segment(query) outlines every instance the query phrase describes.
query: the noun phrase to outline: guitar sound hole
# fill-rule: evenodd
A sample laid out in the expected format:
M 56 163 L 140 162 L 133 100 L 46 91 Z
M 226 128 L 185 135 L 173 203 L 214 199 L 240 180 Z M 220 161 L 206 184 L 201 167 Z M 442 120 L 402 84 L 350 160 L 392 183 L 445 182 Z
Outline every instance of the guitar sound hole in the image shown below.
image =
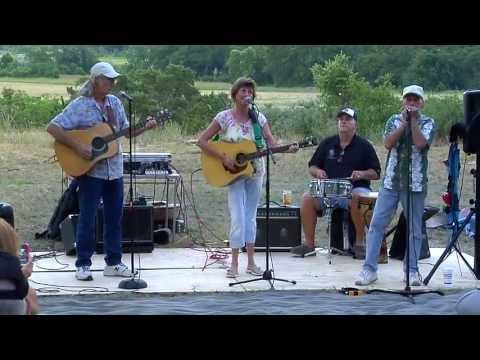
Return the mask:
M 97 137 L 92 140 L 92 150 L 97 154 L 106 152 L 107 145 L 105 141 L 101 138 L 99 137 Z
M 239 153 L 241 154 L 237 154 L 236 159 L 237 164 L 241 166 L 242 164 L 246 162 L 246 159 L 245 154 Z

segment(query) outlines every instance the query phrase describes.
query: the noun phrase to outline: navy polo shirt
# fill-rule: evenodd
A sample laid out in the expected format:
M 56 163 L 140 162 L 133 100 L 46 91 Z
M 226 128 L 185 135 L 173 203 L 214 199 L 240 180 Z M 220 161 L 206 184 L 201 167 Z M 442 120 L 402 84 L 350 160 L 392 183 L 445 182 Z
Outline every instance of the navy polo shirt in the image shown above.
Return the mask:
M 372 169 L 376 171 L 379 176 L 381 172 L 381 166 L 375 150 L 371 143 L 367 140 L 355 134 L 351 142 L 343 149 L 341 148 L 339 135 L 335 135 L 325 139 L 320 143 L 307 166 L 315 166 L 326 171 L 328 178 L 334 179 L 350 177 L 353 171 L 362 171 Z M 363 179 L 353 182 L 353 187 L 365 187 L 370 188 L 370 181 Z

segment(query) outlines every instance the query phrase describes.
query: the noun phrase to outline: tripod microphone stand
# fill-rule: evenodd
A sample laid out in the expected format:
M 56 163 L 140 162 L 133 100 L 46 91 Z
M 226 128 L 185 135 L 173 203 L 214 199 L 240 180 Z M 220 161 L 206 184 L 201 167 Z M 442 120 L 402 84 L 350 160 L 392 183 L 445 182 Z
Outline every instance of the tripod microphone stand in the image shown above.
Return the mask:
M 281 279 L 273 277 L 273 271 L 270 269 L 269 264 L 270 251 L 269 242 L 269 221 L 270 199 L 270 176 L 269 155 L 272 156 L 271 150 L 268 146 L 267 140 L 265 143 L 267 148 L 266 151 L 266 213 L 265 236 L 265 243 L 266 247 L 265 252 L 266 264 L 266 268 L 261 278 L 258 278 L 239 282 L 229 283 L 229 286 L 258 281 L 265 280 L 269 282 L 271 288 L 274 289 L 272 281 L 276 281 L 288 282 L 296 285 L 296 281 Z M 255 114 L 254 115 L 252 121 L 259 121 Z M 251 113 L 254 113 L 252 110 Z
M 410 111 L 407 109 L 407 125 L 405 131 L 405 142 L 407 151 L 408 169 L 406 192 L 406 209 L 404 209 L 406 221 L 405 259 L 406 263 L 405 265 L 406 285 L 404 291 L 396 291 L 376 289 L 368 291 L 369 293 L 376 292 L 390 293 L 397 294 L 408 297 L 413 304 L 414 302 L 413 296 L 431 293 L 436 293 L 443 296 L 442 292 L 435 290 L 422 290 L 412 291 L 410 285 L 410 235 L 411 227 L 410 229 L 411 221 L 411 195 L 412 189 L 411 189 L 412 165 L 412 140 L 411 121 Z
M 472 217 L 476 212 L 476 206 L 471 208 L 466 218 L 465 218 L 461 224 L 458 218 L 459 210 L 459 203 L 458 188 L 457 184 L 460 165 L 458 144 L 455 140 L 451 145 L 449 152 L 449 157 L 448 161 L 450 182 L 448 188 L 449 193 L 452 195 L 452 202 L 450 210 L 452 217 L 452 233 L 448 245 L 430 272 L 424 280 L 424 284 L 427 285 L 433 275 L 443 261 L 455 250 L 459 255 L 472 273 L 479 279 L 479 277 L 460 251 L 456 244 L 460 235 L 465 227 L 470 221 Z M 476 178 L 476 171 L 472 171 L 472 175 Z M 475 201 L 471 200 L 471 205 L 475 204 Z
M 133 159 L 132 144 L 132 140 L 134 136 L 133 131 L 134 127 L 132 121 L 133 121 L 132 114 L 132 103 L 133 99 L 124 92 L 120 92 L 120 95 L 124 96 L 128 100 L 129 118 L 130 127 L 129 130 L 129 166 L 130 170 L 129 189 L 129 201 L 128 212 L 132 215 L 135 210 L 133 206 Z M 119 288 L 124 289 L 141 289 L 147 287 L 147 283 L 142 279 L 136 277 L 137 273 L 135 272 L 134 265 L 134 232 L 132 230 L 130 240 L 131 264 L 131 270 L 132 276 L 130 279 L 126 279 L 122 280 L 119 284 Z

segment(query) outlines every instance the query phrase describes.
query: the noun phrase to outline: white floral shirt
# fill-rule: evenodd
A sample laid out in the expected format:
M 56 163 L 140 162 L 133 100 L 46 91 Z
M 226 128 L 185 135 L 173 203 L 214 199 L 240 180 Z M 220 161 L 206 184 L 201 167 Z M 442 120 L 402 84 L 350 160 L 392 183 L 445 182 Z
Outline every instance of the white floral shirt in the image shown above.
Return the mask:
M 252 121 L 243 122 L 237 121 L 233 113 L 233 109 L 227 109 L 217 114 L 214 119 L 220 126 L 221 130 L 219 136 L 222 141 L 236 143 L 244 139 L 255 141 L 255 139 Z M 253 163 L 255 170 L 254 176 L 261 176 L 265 173 L 264 157 L 255 159 Z M 261 128 L 268 122 L 266 118 L 262 113 L 258 113 L 258 122 Z

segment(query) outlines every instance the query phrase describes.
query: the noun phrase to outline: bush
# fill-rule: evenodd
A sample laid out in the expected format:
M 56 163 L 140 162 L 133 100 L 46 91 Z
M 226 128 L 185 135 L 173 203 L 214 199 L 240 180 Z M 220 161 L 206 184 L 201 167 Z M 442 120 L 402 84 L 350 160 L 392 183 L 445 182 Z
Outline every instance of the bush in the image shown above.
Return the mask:
M 52 98 L 43 96 L 37 97 L 30 96 L 23 92 L 5 88 L 2 92 L 0 99 L 0 127 L 5 128 L 24 129 L 34 127 L 43 127 L 59 112 L 63 109 L 63 105 L 61 99 L 57 98 Z
M 319 101 L 312 101 L 289 107 L 286 109 L 282 109 L 269 105 L 265 106 L 265 108 L 261 110 L 268 119 L 273 134 L 278 137 L 292 139 L 307 136 L 314 136 L 320 138 L 332 135 L 336 132 L 336 124 L 332 115 Z
M 127 89 L 135 99 L 135 115 L 142 118 L 149 114 L 154 114 L 158 108 L 167 108 L 174 113 L 171 121 L 178 124 L 185 134 L 192 134 L 207 126 L 216 113 L 228 107 L 229 101 L 228 96 L 224 94 L 212 94 L 202 96 L 194 84 L 194 75 L 191 70 L 182 66 L 170 64 L 163 70 L 148 69 L 150 70 L 135 70 L 125 73 L 125 76 L 120 78 L 117 88 Z
M 372 86 L 369 82 L 359 76 L 353 70 L 349 63 L 349 58 L 343 54 L 339 54 L 332 60 L 326 61 L 323 66 L 316 64 L 312 67 L 312 71 L 315 85 L 323 96 L 325 103 L 326 112 L 333 117 L 340 108 L 347 106 L 352 107 L 358 111 L 359 121 L 358 133 L 369 138 L 378 138 L 383 131 L 386 120 L 394 113 L 399 111 L 400 107 L 400 99 L 394 95 L 395 91 L 391 80 L 391 76 L 386 74 L 378 80 L 376 85 Z
M 463 102 L 462 98 L 456 95 L 451 95 L 447 96 L 432 96 L 426 99 L 424 108 L 422 112 L 428 116 L 432 117 L 434 119 L 437 128 L 436 141 L 448 141 L 449 132 L 452 125 L 457 122 L 463 122 Z
M 195 134 L 207 127 L 218 112 L 229 108 L 230 104 L 230 100 L 227 94 L 223 93 L 219 94 L 215 94 L 212 92 L 211 94 L 198 96 L 193 99 L 192 104 L 186 112 L 181 126 L 182 133 L 187 134 Z

